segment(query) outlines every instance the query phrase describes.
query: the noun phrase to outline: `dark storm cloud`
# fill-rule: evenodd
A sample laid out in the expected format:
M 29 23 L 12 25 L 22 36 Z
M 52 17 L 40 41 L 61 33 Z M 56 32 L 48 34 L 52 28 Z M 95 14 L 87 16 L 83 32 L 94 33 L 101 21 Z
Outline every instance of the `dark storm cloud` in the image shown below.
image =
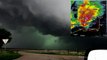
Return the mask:
M 48 38 L 46 38 L 50 36 L 46 35 L 44 35 L 38 31 L 35 27 L 22 27 L 24 28 L 18 30 L 21 32 L 14 31 L 13 30 L 12 35 L 13 39 L 12 42 L 11 42 L 7 45 L 10 47 L 23 48 L 24 48 L 37 49 L 35 48 L 42 49 L 45 45 L 45 41 L 50 39 Z M 56 37 L 52 36 L 51 38 L 55 39 L 54 38 Z M 50 40 L 50 41 L 51 41 L 52 40 Z M 45 48 L 46 48 L 46 47 L 45 46 Z
M 61 8 L 59 6 L 58 8 L 58 9 L 56 9 L 57 7 L 56 2 L 58 1 L 56 1 L 52 4 L 56 5 L 56 6 L 53 7 L 53 5 L 49 4 L 48 5 L 52 5 L 50 6 L 54 8 L 52 9 L 47 7 L 46 8 L 47 4 L 44 8 L 42 7 L 44 4 L 43 5 L 41 4 L 36 4 L 36 0 L 35 1 L 35 3 L 33 6 L 28 4 L 32 4 L 27 2 L 32 2 L 32 0 L 31 1 L 13 0 L 15 1 L 11 0 L 0 0 L 0 26 L 5 28 L 12 32 L 12 36 L 13 38 L 12 42 L 7 46 L 13 47 L 17 47 L 34 48 L 40 47 L 47 48 L 57 45 L 57 46 L 60 45 L 61 41 L 60 44 L 58 41 L 56 42 L 55 43 L 56 39 L 59 40 L 59 36 L 63 36 L 68 33 L 70 32 L 67 30 L 69 26 L 69 18 L 67 18 L 69 15 L 70 14 L 65 12 L 69 12 L 67 11 L 63 11 L 64 7 L 67 5 L 63 5 L 65 6 Z M 48 44 L 46 43 L 48 42 L 53 44 L 54 45 Z M 38 9 L 36 10 L 31 9 L 31 7 L 35 9 Z M 32 26 L 34 31 L 33 33 L 32 32 Z M 38 33 L 36 33 L 34 32 L 38 31 L 40 32 Z M 30 30 L 26 32 L 23 32 L 27 30 Z M 32 34 L 34 33 L 36 34 L 35 35 L 35 36 Z M 59 8 L 60 9 L 62 10 L 58 10 Z M 27 27 L 25 30 L 26 25 Z M 59 3 L 57 3 L 57 4 L 61 4 Z M 40 36 L 40 37 L 37 36 L 41 35 Z M 50 2 L 52 3 L 51 0 Z M 35 4 L 37 5 L 36 7 Z M 46 9 L 48 10 L 43 10 Z M 34 13 L 36 12 L 37 14 Z M 45 3 L 46 5 L 46 2 Z M 57 11 L 54 10 L 57 10 Z M 38 1 L 39 2 L 39 0 Z
M 31 1 L 27 0 L 24 0 L 23 2 L 29 9 L 34 16 L 36 16 L 36 19 L 33 21 L 31 22 L 35 22 L 32 24 L 40 29 L 39 30 L 45 34 L 59 35 L 57 36 L 61 35 L 65 35 L 65 34 L 70 32 L 68 31 L 69 27 L 69 20 L 70 22 L 69 15 L 70 10 L 69 5 L 71 4 L 67 3 L 70 1 L 62 0 L 29 0 Z
M 65 43 L 64 42 L 59 40 L 59 37 L 54 36 L 49 34 L 47 35 L 45 35 L 37 30 L 35 27 L 31 27 L 25 26 L 27 27 L 22 27 L 24 28 L 18 30 L 21 32 L 12 31 L 12 37 L 13 37 L 12 41 L 8 44 L 7 44 L 10 49 L 11 47 L 18 48 L 22 48 L 37 49 L 63 49 L 67 47 L 69 45 Z M 62 46 L 64 47 L 61 47 Z
M 1 6 L 0 8 L 1 12 L 0 10 L 1 15 L 0 13 L 1 20 L 0 20 L 2 23 L 3 24 L 10 28 L 15 29 L 28 25 L 26 26 L 33 26 L 39 29 L 39 31 L 43 32 L 45 34 L 60 35 L 65 35 L 65 34 L 70 32 L 66 29 L 69 29 L 69 10 L 65 9 L 66 6 L 68 6 L 67 9 L 69 6 L 69 4 L 66 5 L 64 2 L 64 1 L 49 1 L 51 3 L 49 5 L 48 2 L 43 0 L 43 1 L 41 0 L 42 1 L 38 0 L 27 0 L 29 1 L 25 0 L 27 1 L 23 0 L 25 1 L 18 0 L 20 1 L 14 0 L 15 1 L 11 0 L 4 0 L 6 1 L 1 1 Z M 63 4 L 57 3 L 55 2 L 61 2 L 65 4 Z M 59 6 L 57 8 L 57 5 L 61 5 Z M 14 3 L 19 2 L 16 4 Z M 53 4 L 53 5 L 51 4 L 52 2 Z M 63 7 L 61 6 L 62 4 L 63 6 Z M 45 2 L 44 4 L 43 2 L 44 2 Z M 47 2 L 47 3 L 46 5 L 46 2 Z M 34 5 L 31 5 L 32 4 Z
M 94 43 L 97 47 L 97 44 L 99 44 L 102 46 L 106 45 L 107 44 L 103 42 L 107 42 L 106 39 L 107 38 L 89 38 L 91 37 L 83 38 L 71 37 L 70 34 L 70 28 L 69 30 L 70 22 L 69 16 L 70 10 L 70 5 L 69 0 L 0 0 L 0 26 L 5 28 L 11 31 L 13 35 L 12 34 L 13 39 L 12 42 L 8 44 L 10 48 L 11 47 L 28 48 L 47 48 L 57 48 L 62 49 L 79 48 L 89 48 L 95 45 L 93 45 Z
M 13 29 L 17 29 L 15 28 L 18 27 L 23 26 L 23 24 L 25 21 L 24 22 L 24 17 L 28 16 L 27 15 L 26 10 L 25 11 L 26 7 L 25 9 L 23 5 L 22 5 L 20 0 L 19 1 L 15 0 L 14 1 L 12 0 L 0 0 L 1 3 L 0 8 L 0 21 L 2 24 L 3 25 L 4 25 L 9 28 Z M 25 24 L 26 24 L 26 23 L 25 22 Z

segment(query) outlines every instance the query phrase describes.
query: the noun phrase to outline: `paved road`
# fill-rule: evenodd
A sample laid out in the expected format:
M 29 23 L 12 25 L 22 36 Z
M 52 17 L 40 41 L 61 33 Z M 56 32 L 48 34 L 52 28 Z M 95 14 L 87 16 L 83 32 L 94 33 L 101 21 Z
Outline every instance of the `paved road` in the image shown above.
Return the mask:
M 79 56 L 66 56 L 58 55 L 54 55 L 42 54 L 37 54 L 25 52 L 19 52 L 22 56 L 23 54 L 23 56 L 17 59 L 14 60 L 84 60 L 83 57 Z

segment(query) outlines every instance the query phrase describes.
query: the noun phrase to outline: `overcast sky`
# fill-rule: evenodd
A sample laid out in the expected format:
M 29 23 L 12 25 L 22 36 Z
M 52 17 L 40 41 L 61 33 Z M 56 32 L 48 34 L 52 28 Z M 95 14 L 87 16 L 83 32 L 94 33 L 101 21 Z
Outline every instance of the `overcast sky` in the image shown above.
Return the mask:
M 102 47 L 105 44 L 106 38 L 88 38 L 83 38 L 71 37 L 70 34 L 70 17 L 69 19 L 70 13 L 70 1 L 68 0 L 0 0 L 0 27 L 4 28 L 8 30 L 12 33 L 12 41 L 6 45 L 10 48 L 23 48 L 40 49 L 70 49 L 75 48 L 73 49 L 79 48 L 83 49 L 87 48 L 92 47 L 92 44 L 96 43 L 95 46 L 98 44 L 103 44 Z

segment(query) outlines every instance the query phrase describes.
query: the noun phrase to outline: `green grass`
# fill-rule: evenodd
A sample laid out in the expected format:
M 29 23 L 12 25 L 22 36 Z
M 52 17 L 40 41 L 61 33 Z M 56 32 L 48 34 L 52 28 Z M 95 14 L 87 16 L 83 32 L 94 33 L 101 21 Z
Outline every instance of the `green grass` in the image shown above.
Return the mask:
M 32 53 L 41 54 L 45 54 L 56 55 L 60 55 L 73 56 L 84 56 L 85 54 L 85 52 L 68 52 L 70 53 L 66 52 L 30 52 Z
M 21 55 L 12 51 L 1 51 L 0 54 L 0 60 L 12 60 L 20 57 Z

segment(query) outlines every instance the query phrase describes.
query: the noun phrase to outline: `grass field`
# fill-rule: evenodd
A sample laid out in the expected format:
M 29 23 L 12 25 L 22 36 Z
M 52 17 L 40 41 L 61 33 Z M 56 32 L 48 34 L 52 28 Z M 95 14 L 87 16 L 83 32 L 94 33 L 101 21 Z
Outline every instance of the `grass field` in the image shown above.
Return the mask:
M 17 58 L 21 56 L 21 55 L 15 52 L 11 51 L 1 51 L 0 54 L 0 60 L 12 60 Z
M 77 52 L 79 53 L 75 52 L 67 53 L 62 53 L 58 52 L 60 53 L 56 52 L 57 53 L 53 52 L 36 52 L 34 53 L 41 54 L 46 54 L 59 55 L 65 55 L 78 56 L 84 56 L 84 52 Z
M 78 56 L 84 56 L 85 54 L 85 52 L 83 51 L 68 51 L 66 50 L 62 51 L 54 50 L 56 51 L 50 50 L 49 51 L 47 50 L 48 51 L 42 50 L 38 51 L 40 50 L 36 51 L 37 50 L 33 51 L 26 51 L 29 52 L 39 54 L 44 54 L 57 55 L 65 55 Z

